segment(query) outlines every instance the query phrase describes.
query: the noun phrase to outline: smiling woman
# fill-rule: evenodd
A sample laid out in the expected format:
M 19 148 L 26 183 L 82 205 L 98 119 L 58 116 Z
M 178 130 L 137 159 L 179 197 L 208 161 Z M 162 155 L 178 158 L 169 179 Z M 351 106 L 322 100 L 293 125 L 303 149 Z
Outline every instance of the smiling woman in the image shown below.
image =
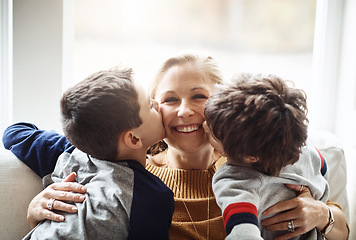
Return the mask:
M 205 118 L 204 113 L 205 103 L 212 93 L 216 83 L 221 83 L 221 78 L 215 61 L 210 57 L 188 53 L 175 56 L 164 62 L 159 71 L 151 88 L 151 97 L 155 98 L 159 103 L 164 125 L 166 131 L 165 148 L 148 156 L 148 162 L 146 169 L 157 176 L 174 192 L 175 200 L 175 209 L 170 230 L 170 239 L 224 239 L 226 235 L 222 219 L 222 215 L 214 196 L 211 180 L 217 169 L 226 162 L 226 158 L 213 149 L 202 127 Z M 268 218 L 266 226 L 271 227 L 271 230 L 287 230 L 286 222 L 291 219 L 298 224 L 296 232 L 286 234 L 289 238 L 300 235 L 315 227 L 323 229 L 328 218 L 328 206 L 315 200 L 311 196 L 308 189 L 302 194 L 286 202 L 277 203 L 270 212 L 276 213 L 284 211 L 283 216 L 281 214 Z M 342 224 L 337 229 L 347 234 L 345 220 L 340 209 L 333 209 L 333 212 L 341 213 L 338 221 Z M 308 201 L 300 200 L 308 197 Z M 293 209 L 305 209 L 298 211 Z
M 180 66 L 174 66 L 167 70 L 160 83 L 157 89 L 154 97 L 159 103 L 162 114 L 167 137 L 167 141 L 168 145 L 173 145 L 175 148 L 186 151 L 190 151 L 190 149 L 195 149 L 206 141 L 206 137 L 202 128 L 202 124 L 204 120 L 204 109 L 205 103 L 213 89 L 213 81 L 209 79 L 198 69 L 188 64 L 185 64 Z
M 165 144 L 166 149 L 154 155 L 148 156 L 148 162 L 146 169 L 160 178 L 167 186 L 173 190 L 175 197 L 175 209 L 170 230 L 170 239 L 224 239 L 226 234 L 222 222 L 221 212 L 216 203 L 211 184 L 211 180 L 214 173 L 225 161 L 210 145 L 202 125 L 205 120 L 204 113 L 205 104 L 214 89 L 214 85 L 221 83 L 222 79 L 216 63 L 211 57 L 189 53 L 175 56 L 164 62 L 155 78 L 150 91 L 151 97 L 158 101 L 166 133 Z
M 223 1 L 211 0 L 184 1 L 178 0 L 167 1 L 161 0 L 113 0 L 99 1 L 91 0 L 65 1 L 18 1 L 0 0 L 14 3 L 13 14 L 13 40 L 14 67 L 11 73 L 13 77 L 13 107 L 8 107 L 8 115 L 15 120 L 26 120 L 37 123 L 44 128 L 60 130 L 55 102 L 60 98 L 54 93 L 53 82 L 59 83 L 56 93 L 60 92 L 61 78 L 72 80 L 70 75 L 62 75 L 64 62 L 73 70 L 74 80 L 81 79 L 96 70 L 116 65 L 122 62 L 134 67 L 137 79 L 146 85 L 157 67 L 168 54 L 185 49 L 194 49 L 210 53 L 218 60 L 227 79 L 233 74 L 241 71 L 258 72 L 272 72 L 295 81 L 297 86 L 313 93 L 310 87 L 316 0 L 268 0 L 264 1 L 256 0 Z M 345 142 L 355 149 L 354 133 L 355 105 L 355 54 L 354 1 L 348 0 L 317 1 L 326 5 L 328 14 L 320 19 L 325 23 L 315 34 L 326 41 L 316 45 L 326 48 L 318 56 L 327 63 L 320 67 L 320 72 L 332 79 L 338 84 L 330 88 L 334 94 L 341 82 L 338 95 L 342 95 L 337 106 L 337 114 L 331 114 L 341 119 L 336 129 L 342 127 L 348 137 Z M 63 30 L 71 32 L 75 23 L 74 66 L 71 58 L 63 58 L 63 49 L 67 54 L 72 42 L 60 34 Z M 75 4 L 75 21 L 71 22 L 71 26 L 62 26 L 63 19 L 71 19 L 66 13 L 66 4 L 57 6 L 60 3 Z M 324 99 L 336 104 L 335 96 L 320 91 L 320 87 L 329 86 L 323 82 L 313 90 L 321 93 L 320 100 L 329 110 L 331 105 L 325 104 Z M 324 58 L 330 52 L 342 53 L 342 61 L 337 57 Z M 334 120 L 320 113 L 324 123 Z M 342 35 L 329 30 L 334 28 L 345 31 Z M 341 35 L 343 40 L 342 44 L 333 40 Z M 329 72 L 341 72 L 337 77 Z M 50 52 L 45 47 L 52 43 Z M 52 96 L 44 96 L 38 93 L 48 93 Z M 176 179 L 184 176 L 177 172 Z M 182 189 L 178 197 L 186 193 Z M 1 116 L 7 110 L 2 108 Z M 170 160 L 166 150 L 165 158 Z M 341 14 L 335 17 L 335 11 Z M 48 110 L 52 110 L 54 114 L 49 114 Z M 348 167 L 349 172 L 355 168 Z M 9 126 L 7 122 L 1 126 Z M 46 21 L 41 20 L 45 15 Z M 59 10 L 64 11 L 57 15 Z M 3 60 L 2 66 L 7 62 Z M 348 186 L 352 189 L 352 183 Z

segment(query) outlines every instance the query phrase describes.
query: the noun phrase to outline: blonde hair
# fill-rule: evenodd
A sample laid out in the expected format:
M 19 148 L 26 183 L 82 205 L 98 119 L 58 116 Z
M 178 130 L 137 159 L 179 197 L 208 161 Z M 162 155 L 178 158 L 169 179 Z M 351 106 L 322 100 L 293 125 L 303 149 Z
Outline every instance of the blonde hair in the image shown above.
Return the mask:
M 159 85 L 163 77 L 170 68 L 176 66 L 181 66 L 187 64 L 189 64 L 202 72 L 206 76 L 208 77 L 213 84 L 221 84 L 223 81 L 222 75 L 218 66 L 217 62 L 211 57 L 203 54 L 193 53 L 182 53 L 175 56 L 171 57 L 164 62 L 151 83 L 149 87 L 149 93 L 151 98 L 155 98 L 156 92 Z M 155 155 L 163 151 L 168 147 L 166 143 L 162 140 L 149 148 L 147 154 L 151 155 Z
M 155 97 L 156 91 L 163 77 L 166 73 L 171 67 L 184 65 L 189 64 L 195 67 L 199 70 L 210 79 L 212 83 L 221 84 L 222 82 L 222 75 L 218 66 L 217 62 L 211 57 L 203 54 L 193 53 L 183 53 L 175 56 L 171 57 L 165 61 L 157 73 L 150 85 L 149 88 L 150 97 L 153 98 Z

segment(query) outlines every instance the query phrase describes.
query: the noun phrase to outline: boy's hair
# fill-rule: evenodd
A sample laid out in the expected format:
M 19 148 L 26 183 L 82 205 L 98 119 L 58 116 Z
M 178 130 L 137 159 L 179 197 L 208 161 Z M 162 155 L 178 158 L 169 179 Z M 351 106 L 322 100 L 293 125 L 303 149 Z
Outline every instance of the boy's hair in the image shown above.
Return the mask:
M 140 107 L 138 100 L 138 96 L 132 78 L 133 73 L 132 69 L 118 68 L 108 70 L 100 71 L 91 75 L 66 91 L 63 95 L 60 103 L 62 118 L 63 130 L 68 140 L 76 147 L 86 153 L 96 158 L 104 160 L 114 161 L 118 153 L 118 142 L 120 134 L 124 131 L 141 126 L 142 121 L 139 115 Z
M 307 138 L 307 128 L 308 122 L 307 115 L 306 95 L 302 90 L 287 86 L 287 82 L 274 75 L 262 75 L 242 74 L 236 79 L 232 79 L 231 83 L 225 85 L 219 86 L 206 103 L 205 114 L 207 123 L 213 134 L 223 145 L 224 150 L 230 160 L 234 161 L 238 164 L 244 164 L 243 159 L 248 156 L 258 158 L 257 162 L 252 164 L 253 167 L 262 172 L 272 176 L 277 175 L 284 166 L 295 163 L 298 159 Z

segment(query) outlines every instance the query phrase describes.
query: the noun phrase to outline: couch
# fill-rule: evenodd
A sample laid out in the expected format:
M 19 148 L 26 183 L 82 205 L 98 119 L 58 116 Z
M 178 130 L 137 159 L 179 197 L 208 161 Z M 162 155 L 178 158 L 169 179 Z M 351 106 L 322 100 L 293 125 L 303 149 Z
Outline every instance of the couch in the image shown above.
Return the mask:
M 31 229 L 26 220 L 27 208 L 29 203 L 35 195 L 42 190 L 41 183 L 41 179 L 16 157 L 10 151 L 0 148 L 0 206 L 1 210 L 0 225 L 0 238 L 5 240 L 20 239 Z M 349 219 L 349 208 L 346 189 L 346 163 L 343 149 L 339 141 L 334 135 L 327 132 L 311 132 L 309 135 L 310 140 L 320 151 L 324 156 L 328 165 L 328 170 L 330 175 L 329 182 L 331 190 L 331 194 L 329 199 L 341 205 L 347 218 Z

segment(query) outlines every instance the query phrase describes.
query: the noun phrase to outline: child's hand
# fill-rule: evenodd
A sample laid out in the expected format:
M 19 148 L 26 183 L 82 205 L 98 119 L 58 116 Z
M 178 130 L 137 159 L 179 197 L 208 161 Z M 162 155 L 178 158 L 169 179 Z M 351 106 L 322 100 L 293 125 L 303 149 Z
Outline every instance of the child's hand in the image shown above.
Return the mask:
M 75 205 L 69 204 L 62 201 L 83 202 L 86 196 L 82 195 L 86 192 L 86 187 L 80 184 L 74 182 L 76 177 L 76 173 L 70 173 L 63 181 L 58 183 L 54 183 L 50 185 L 37 195 L 33 199 L 30 203 L 28 208 L 27 219 L 31 227 L 34 228 L 41 220 L 47 219 L 60 222 L 64 220 L 64 216 L 56 213 L 52 211 L 53 209 L 71 213 L 76 213 L 77 209 Z M 48 208 L 50 204 L 51 210 Z

